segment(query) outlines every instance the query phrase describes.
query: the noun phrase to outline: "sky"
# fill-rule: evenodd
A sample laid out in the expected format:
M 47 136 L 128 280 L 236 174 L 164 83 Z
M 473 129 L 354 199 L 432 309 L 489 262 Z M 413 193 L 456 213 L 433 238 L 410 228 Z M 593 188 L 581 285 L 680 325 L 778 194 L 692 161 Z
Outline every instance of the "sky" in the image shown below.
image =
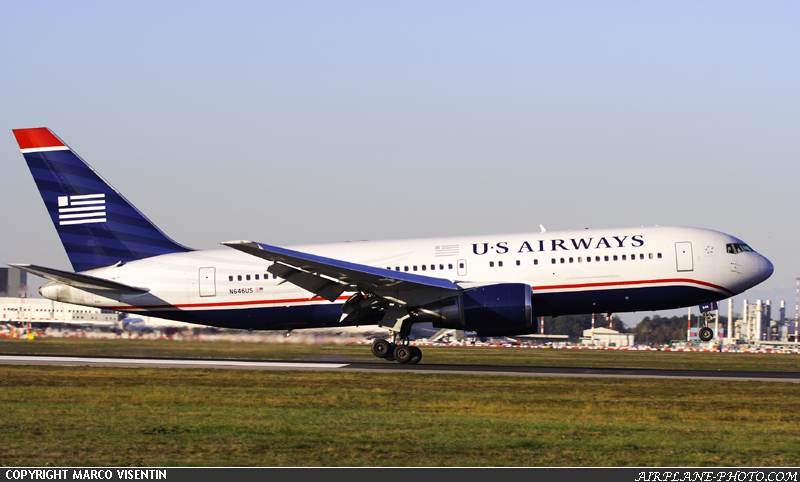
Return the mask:
M 790 1 L 283 1 L 0 1 L 0 252 L 0 263 L 24 262 L 64 269 L 71 268 L 11 132 L 14 128 L 49 127 L 174 240 L 197 249 L 213 249 L 229 239 L 250 239 L 276 245 L 480 234 L 533 232 L 593 228 L 674 225 L 710 228 L 739 237 L 774 263 L 776 272 L 765 282 L 734 299 L 738 313 L 743 299 L 785 300 L 793 316 L 800 259 L 797 254 L 800 165 L 800 2 Z M 629 326 L 650 313 L 621 314 Z

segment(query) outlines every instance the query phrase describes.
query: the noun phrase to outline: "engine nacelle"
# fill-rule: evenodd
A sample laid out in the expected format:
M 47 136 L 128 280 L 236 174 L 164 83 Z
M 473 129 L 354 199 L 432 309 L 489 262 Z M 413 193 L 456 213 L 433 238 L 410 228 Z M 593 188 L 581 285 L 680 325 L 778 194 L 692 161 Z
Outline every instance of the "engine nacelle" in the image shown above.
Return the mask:
M 431 322 L 434 327 L 474 331 L 480 336 L 492 336 L 537 333 L 538 327 L 534 320 L 531 303 L 531 286 L 520 283 L 506 283 L 467 288 L 460 295 L 445 299 L 422 307 L 417 311 L 419 322 Z

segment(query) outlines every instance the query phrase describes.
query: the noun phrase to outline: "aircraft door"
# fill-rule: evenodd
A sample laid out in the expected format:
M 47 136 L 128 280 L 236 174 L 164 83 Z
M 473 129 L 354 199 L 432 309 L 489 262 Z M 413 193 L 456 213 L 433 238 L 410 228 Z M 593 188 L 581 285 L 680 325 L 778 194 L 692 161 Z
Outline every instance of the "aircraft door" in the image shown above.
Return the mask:
M 199 293 L 201 297 L 216 296 L 215 281 L 215 268 L 212 267 L 199 268 Z
M 466 260 L 461 259 L 457 261 L 457 272 L 458 276 L 466 276 L 467 272 L 467 267 Z
M 675 244 L 676 254 L 677 271 L 693 271 L 693 258 L 691 242 L 678 242 Z

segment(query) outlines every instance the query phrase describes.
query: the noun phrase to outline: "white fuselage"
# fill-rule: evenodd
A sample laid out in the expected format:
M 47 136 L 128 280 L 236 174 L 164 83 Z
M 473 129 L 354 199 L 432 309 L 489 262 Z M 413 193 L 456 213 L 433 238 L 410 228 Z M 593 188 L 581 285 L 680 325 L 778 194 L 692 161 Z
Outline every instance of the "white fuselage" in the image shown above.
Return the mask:
M 774 267 L 766 258 L 752 251 L 735 252 L 729 246 L 745 244 L 739 239 L 713 230 L 678 227 L 631 228 L 360 242 L 296 246 L 291 249 L 320 256 L 391 270 L 450 280 L 460 286 L 500 283 L 524 283 L 531 286 L 534 316 L 669 309 L 728 298 L 769 278 Z M 129 312 L 137 312 L 182 321 L 240 328 L 271 329 L 336 325 L 340 318 L 340 305 L 352 293 L 345 293 L 333 304 L 266 272 L 272 263 L 229 248 L 162 255 L 84 272 L 89 275 L 151 290 L 144 295 L 119 295 L 106 291 L 86 291 L 53 282 L 41 288 L 42 295 L 53 300 Z

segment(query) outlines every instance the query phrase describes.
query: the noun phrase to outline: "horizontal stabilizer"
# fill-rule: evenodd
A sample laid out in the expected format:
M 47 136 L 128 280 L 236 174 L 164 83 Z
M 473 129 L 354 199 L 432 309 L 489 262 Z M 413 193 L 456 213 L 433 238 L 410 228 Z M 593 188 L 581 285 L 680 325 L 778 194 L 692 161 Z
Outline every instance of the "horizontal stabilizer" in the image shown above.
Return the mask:
M 147 288 L 136 287 L 101 278 L 88 275 L 69 272 L 34 265 L 22 264 L 10 264 L 8 265 L 35 275 L 79 289 L 108 290 L 118 291 L 121 294 L 143 294 L 151 291 Z

